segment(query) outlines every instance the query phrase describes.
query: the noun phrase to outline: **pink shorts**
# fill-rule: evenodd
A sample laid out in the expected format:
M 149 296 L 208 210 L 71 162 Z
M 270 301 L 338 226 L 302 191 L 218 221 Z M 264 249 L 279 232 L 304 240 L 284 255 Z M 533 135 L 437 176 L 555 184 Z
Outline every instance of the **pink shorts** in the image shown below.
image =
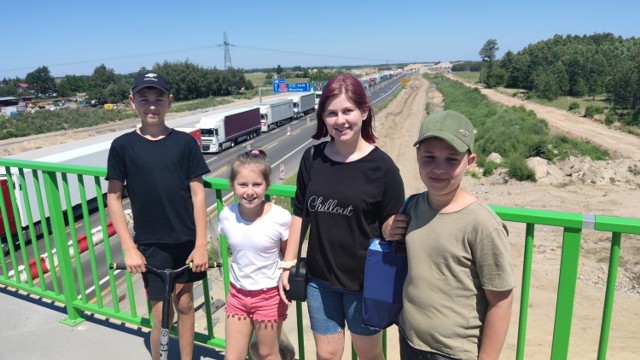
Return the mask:
M 230 291 L 226 303 L 225 310 L 228 315 L 232 315 L 245 316 L 257 321 L 275 321 L 279 322 L 287 319 L 288 304 L 281 299 L 277 286 L 272 288 L 257 290 L 243 290 L 230 283 Z

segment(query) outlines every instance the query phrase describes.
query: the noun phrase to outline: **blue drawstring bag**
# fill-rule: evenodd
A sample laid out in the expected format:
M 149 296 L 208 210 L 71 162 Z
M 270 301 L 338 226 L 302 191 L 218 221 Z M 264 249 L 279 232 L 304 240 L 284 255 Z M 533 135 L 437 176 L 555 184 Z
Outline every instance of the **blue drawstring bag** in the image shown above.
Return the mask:
M 407 275 L 408 264 L 407 260 L 406 249 L 402 243 L 374 238 L 370 243 L 367 254 L 365 269 L 363 296 L 363 324 L 371 328 L 384 329 L 396 323 L 403 306 L 402 297 L 404 281 Z
M 363 291 L 363 325 L 377 329 L 385 329 L 396 323 L 403 306 L 403 287 L 408 271 L 408 264 L 405 241 L 388 241 L 374 237 L 370 242 L 366 258 Z M 402 214 L 406 214 L 407 205 L 419 194 L 414 194 L 407 199 L 400 212 Z

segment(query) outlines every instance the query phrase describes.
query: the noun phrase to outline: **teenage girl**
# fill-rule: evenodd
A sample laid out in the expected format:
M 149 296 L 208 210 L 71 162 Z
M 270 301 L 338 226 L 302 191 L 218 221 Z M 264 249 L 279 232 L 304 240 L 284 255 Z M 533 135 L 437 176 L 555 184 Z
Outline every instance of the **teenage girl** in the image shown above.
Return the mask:
M 282 255 L 285 251 L 291 218 L 290 212 L 270 202 L 265 202 L 265 194 L 270 184 L 271 167 L 265 152 L 261 150 L 250 150 L 238 156 L 232 163 L 229 180 L 238 202 L 223 209 L 219 218 L 219 233 L 226 236 L 232 251 L 232 258 L 230 262 L 230 290 L 225 307 L 226 315 L 225 331 L 226 347 L 225 359 L 245 359 L 252 333 L 255 330 L 261 359 L 280 359 L 279 342 L 283 322 L 287 317 L 288 304 L 279 296 L 278 283 L 282 270 Z

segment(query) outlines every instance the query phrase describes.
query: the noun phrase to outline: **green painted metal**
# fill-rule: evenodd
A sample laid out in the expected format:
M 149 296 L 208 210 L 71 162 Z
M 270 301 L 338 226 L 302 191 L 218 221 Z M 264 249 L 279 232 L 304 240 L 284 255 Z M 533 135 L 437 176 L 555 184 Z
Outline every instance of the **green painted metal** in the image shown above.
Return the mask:
M 10 194 L 11 210 L 14 215 L 14 220 L 17 231 L 17 235 L 20 239 L 22 226 L 14 194 L 15 194 L 15 188 L 12 175 L 6 177 L 7 182 L 7 186 Z M 19 275 L 19 268 L 16 255 L 14 243 L 13 236 L 10 231 L 6 232 L 7 238 L 7 244 L 9 249 L 10 255 L 11 266 L 14 273 L 15 283 L 17 284 L 21 284 L 21 277 L 17 275 Z M 5 167 L 5 174 L 12 174 L 10 167 Z M 9 272 L 9 271 L 4 274 L 6 278 Z M 7 280 L 8 284 L 12 281 Z M 5 219 L 7 225 L 9 222 Z M 4 207 L 4 201 L 3 204 Z
M 74 306 L 76 289 L 70 255 L 68 250 L 65 223 L 62 214 L 62 209 L 61 202 L 59 197 L 60 191 L 57 181 L 57 174 L 54 172 L 43 172 L 43 176 L 46 196 L 51 222 L 54 240 L 56 245 L 57 253 L 59 259 L 60 273 L 62 280 L 64 300 L 67 311 L 67 318 L 61 322 L 73 326 L 84 321 Z
M 612 235 L 612 242 L 610 252 L 610 257 L 608 271 L 608 275 L 603 308 L 603 312 L 599 342 L 598 353 L 597 360 L 605 360 L 607 357 L 607 353 L 613 308 L 619 263 L 621 239 L 621 233 L 615 231 Z
M 33 260 L 36 265 L 37 272 L 41 290 L 46 291 L 46 282 L 41 280 L 44 278 L 44 273 L 42 268 L 42 264 L 40 260 L 40 256 L 38 246 L 31 246 L 34 256 Z M 33 175 L 34 184 L 36 191 L 36 198 L 42 198 L 39 176 L 36 171 Z M 35 229 L 30 222 L 29 230 L 31 235 L 32 243 L 36 241 L 35 233 Z M 39 206 L 39 211 L 42 217 L 44 213 L 43 208 Z
M 72 245 L 74 250 L 75 266 L 78 279 L 77 283 L 81 297 L 81 302 L 86 303 L 87 302 L 84 275 L 82 270 L 82 266 L 78 266 L 81 262 L 79 245 L 77 239 L 77 234 L 75 226 L 71 225 L 75 223 L 73 211 L 66 211 L 67 218 L 67 222 L 69 224 L 69 234 L 72 241 Z M 62 173 L 62 182 L 66 207 L 66 209 L 72 209 L 71 195 L 69 188 L 68 173 Z
M 517 342 L 516 359 L 519 360 L 524 359 L 524 355 L 526 340 L 526 334 L 528 319 L 528 310 L 530 294 L 531 274 L 533 254 L 533 248 L 535 224 L 527 223 L 526 227 L 522 278 L 521 293 L 518 335 Z
M 564 228 L 558 290 L 556 302 L 556 312 L 554 326 L 554 332 L 551 351 L 551 359 L 567 359 L 568 353 L 573 311 L 578 271 L 582 228 L 568 228 Z
M 33 280 L 31 274 L 29 270 L 28 260 L 26 248 L 26 241 L 22 232 L 20 230 L 18 234 L 21 253 L 24 267 L 24 272 L 26 277 L 26 281 L 29 287 L 33 285 Z M 32 218 L 29 197 L 26 191 L 21 192 L 23 199 L 25 209 L 25 213 L 27 217 L 27 222 L 29 230 L 33 239 L 33 235 Z M 26 188 L 26 183 L 24 177 L 24 169 L 19 169 L 18 180 L 20 184 L 21 188 Z M 21 278 L 18 272 L 15 278 Z

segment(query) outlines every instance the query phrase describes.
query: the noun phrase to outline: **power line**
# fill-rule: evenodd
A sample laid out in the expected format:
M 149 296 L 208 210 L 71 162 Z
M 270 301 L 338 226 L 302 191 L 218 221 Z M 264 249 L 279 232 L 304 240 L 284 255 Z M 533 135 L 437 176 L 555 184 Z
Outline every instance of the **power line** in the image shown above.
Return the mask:
M 388 63 L 389 59 L 384 59 L 357 57 L 338 55 L 314 53 L 268 48 L 239 45 L 229 43 L 224 32 L 225 43 L 217 45 L 224 48 L 225 56 L 225 60 L 224 68 L 231 67 L 231 58 L 228 46 L 252 50 L 270 52 L 308 56 L 339 59 L 353 60 L 383 63 Z M 196 47 L 156 52 L 140 54 L 119 56 L 88 60 L 59 63 L 44 65 L 50 68 L 52 67 L 63 66 L 77 65 L 95 63 L 104 63 L 108 61 L 114 61 L 151 56 L 163 55 L 168 54 L 183 53 L 196 50 L 207 50 L 212 48 L 209 46 Z M 22 71 L 33 70 L 38 67 L 43 65 L 4 69 L 0 69 L 0 73 L 5 72 Z
M 223 44 L 219 44 L 216 46 L 225 48 L 224 49 L 224 70 L 227 70 L 228 68 L 232 68 L 232 65 L 230 51 L 229 47 L 232 46 L 237 46 L 229 43 L 226 32 L 223 31 Z

